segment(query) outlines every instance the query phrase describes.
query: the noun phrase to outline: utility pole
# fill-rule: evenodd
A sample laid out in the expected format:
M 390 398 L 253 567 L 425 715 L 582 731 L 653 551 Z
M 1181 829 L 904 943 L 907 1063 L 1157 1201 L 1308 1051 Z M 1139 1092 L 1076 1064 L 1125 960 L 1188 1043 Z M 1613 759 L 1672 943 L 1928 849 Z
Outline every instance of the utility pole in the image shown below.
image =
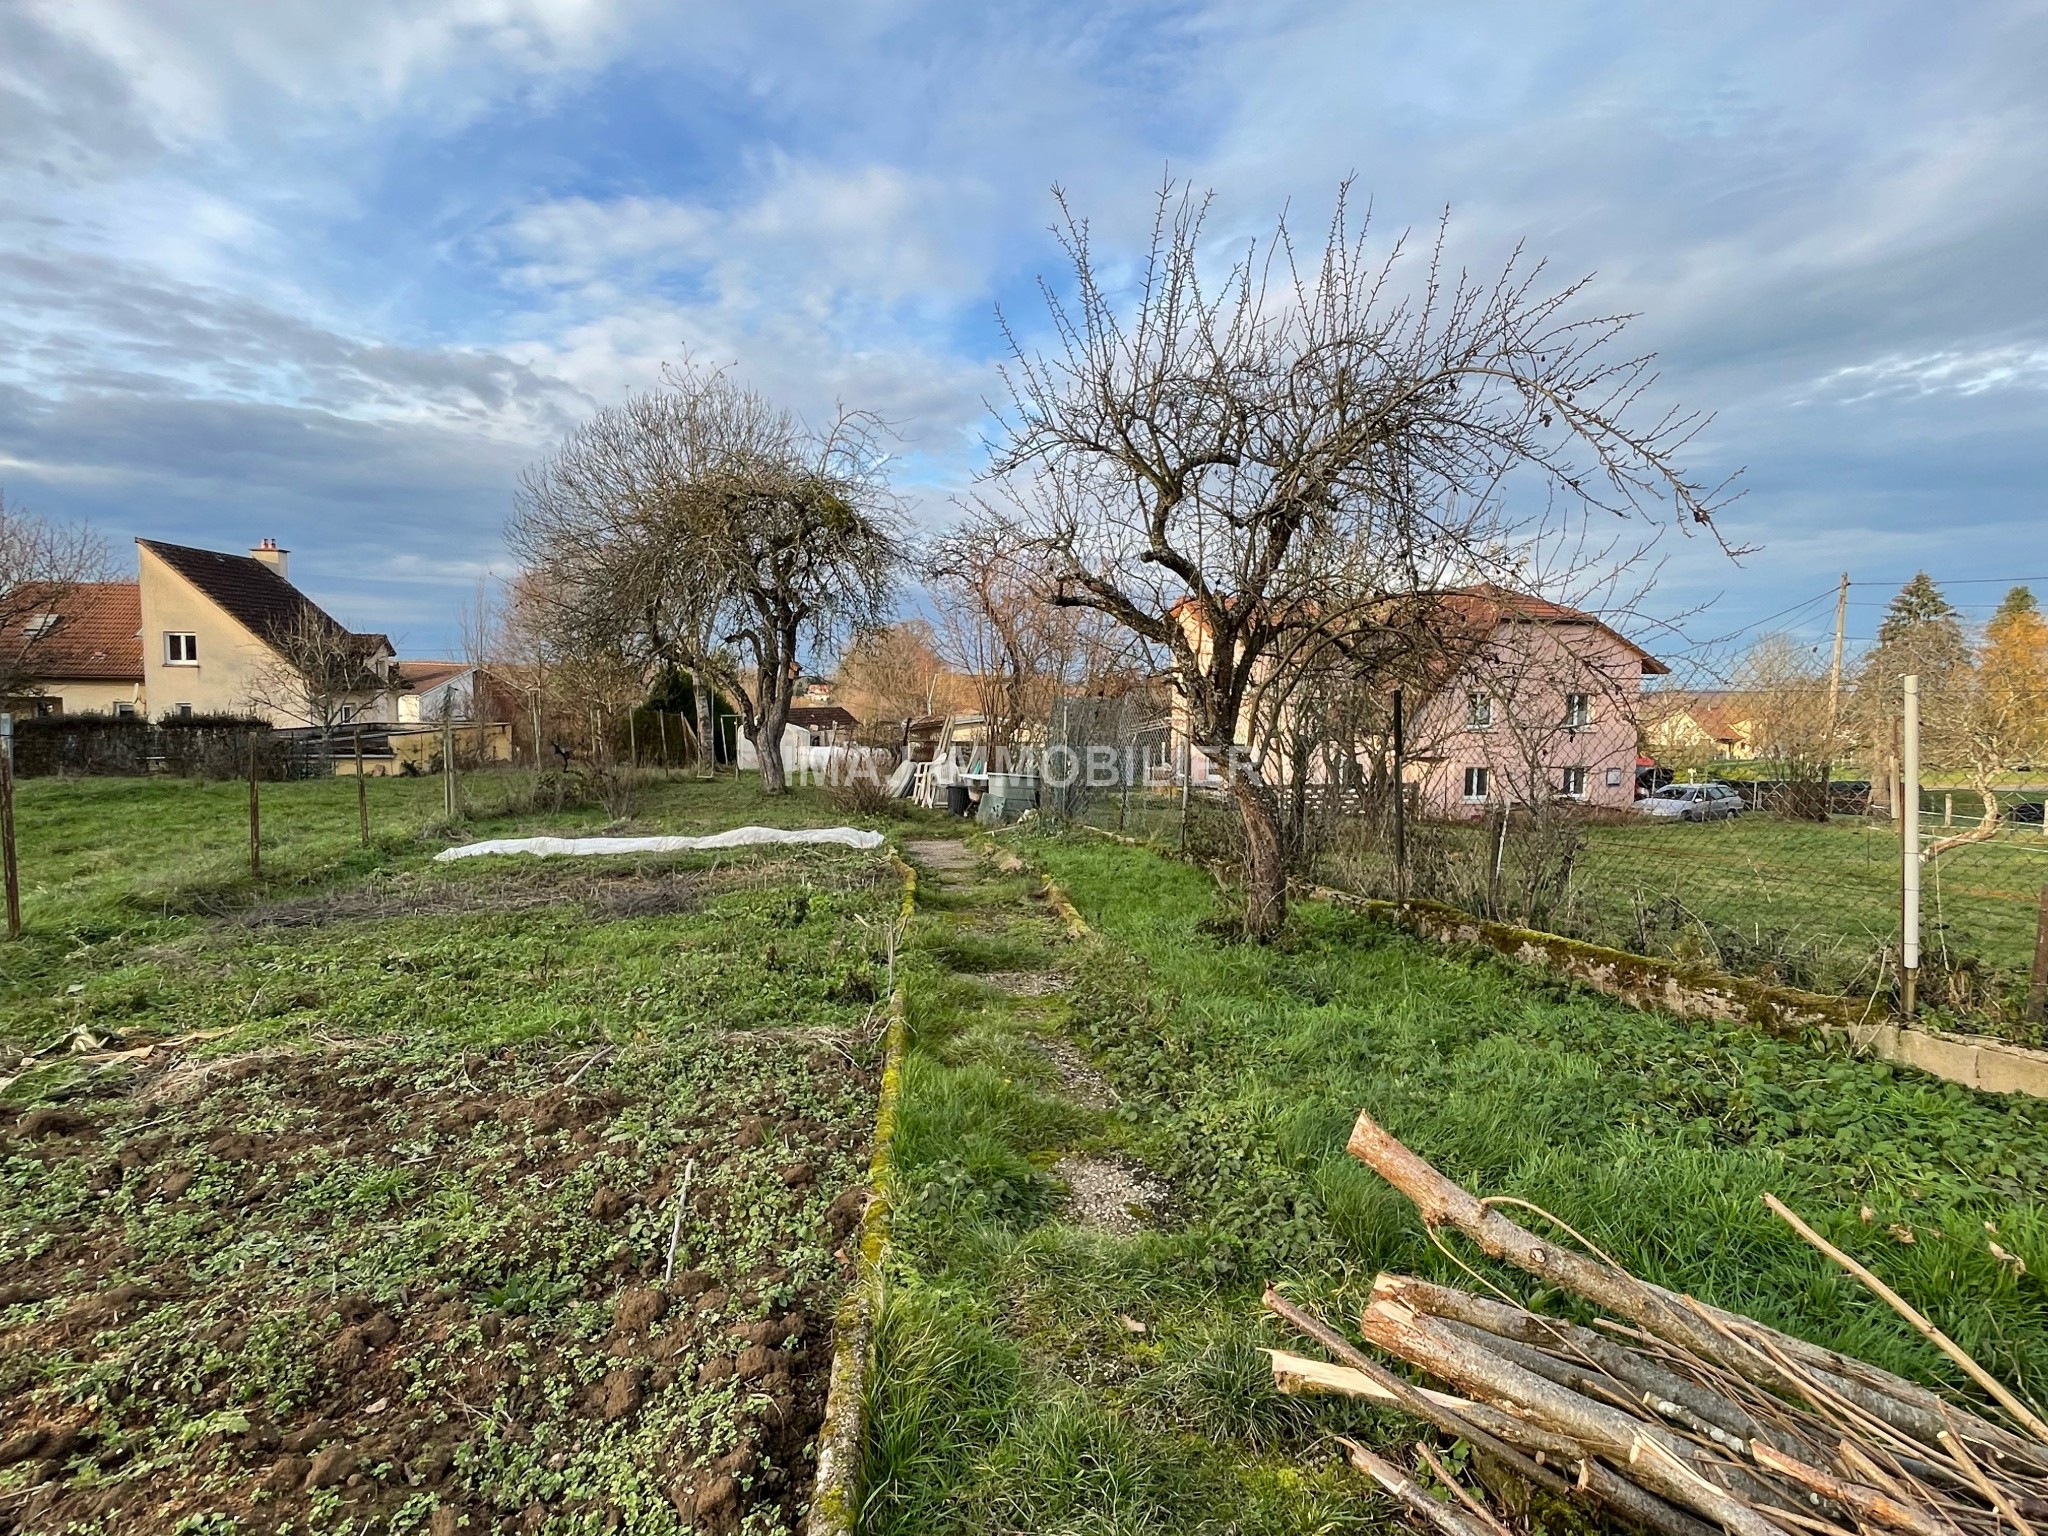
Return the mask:
M 1820 812 L 1823 822 L 1832 813 L 1832 769 L 1839 737 L 1839 702 L 1845 635 L 1846 608 L 1850 583 L 1849 573 L 1844 572 L 1841 577 L 1835 614 L 1832 660 L 1830 675 L 1827 749 Z

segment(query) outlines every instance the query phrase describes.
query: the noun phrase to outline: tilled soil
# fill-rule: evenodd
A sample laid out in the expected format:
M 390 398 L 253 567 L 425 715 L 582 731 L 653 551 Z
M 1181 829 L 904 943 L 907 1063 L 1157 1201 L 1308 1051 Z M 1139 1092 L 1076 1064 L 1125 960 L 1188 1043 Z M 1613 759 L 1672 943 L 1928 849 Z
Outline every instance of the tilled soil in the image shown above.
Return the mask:
M 874 1051 L 785 1037 L 751 1040 L 630 1044 L 567 1083 L 593 1053 L 540 1044 L 462 1056 L 394 1041 L 345 1042 L 216 1062 L 156 1061 L 122 1095 L 26 1109 L 0 1105 L 0 1532 L 268 1533 L 313 1531 L 772 1530 L 793 1528 L 806 1501 L 831 1352 L 830 1317 L 848 1272 L 843 1242 L 862 1205 Z
M 295 928 L 358 920 L 485 913 L 509 914 L 563 906 L 579 907 L 598 918 L 670 916 L 695 911 L 717 892 L 787 883 L 800 859 L 749 858 L 707 867 L 682 867 L 667 859 L 620 867 L 618 860 L 526 859 L 497 865 L 486 873 L 450 872 L 442 868 L 403 872 L 318 894 L 267 902 L 235 915 L 234 925 L 261 928 Z

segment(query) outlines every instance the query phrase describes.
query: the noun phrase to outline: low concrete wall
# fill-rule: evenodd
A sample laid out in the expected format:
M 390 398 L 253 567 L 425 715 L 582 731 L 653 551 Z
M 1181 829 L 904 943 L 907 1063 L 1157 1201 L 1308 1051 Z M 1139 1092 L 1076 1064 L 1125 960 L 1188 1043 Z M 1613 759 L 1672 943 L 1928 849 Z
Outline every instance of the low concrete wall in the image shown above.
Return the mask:
M 892 989 L 870 1169 L 871 1194 L 854 1235 L 856 1275 L 834 1318 L 834 1351 L 811 1504 L 805 1526 L 806 1536 L 852 1536 L 857 1523 L 866 1435 L 867 1382 L 874 1363 L 874 1328 L 883 1298 L 890 1211 L 895 1192 L 893 1149 L 907 1029 L 905 990 L 900 984 Z M 906 928 L 916 909 L 916 871 L 892 855 L 892 861 L 904 883 L 899 922 Z
M 1309 894 L 1364 912 L 1428 939 L 1481 946 L 1515 961 L 1542 966 L 1639 1007 L 1661 1009 L 1678 1015 L 1747 1023 L 1775 1032 L 1790 1033 L 1813 1027 L 1844 1035 L 1857 1050 L 1983 1091 L 2048 1097 L 2048 1054 L 1984 1037 L 1945 1034 L 1904 1027 L 1891 1020 L 1871 1022 L 1866 1008 L 1853 1001 L 1696 969 L 1476 917 L 1451 907 L 1424 901 L 1395 902 L 1365 898 L 1318 886 Z

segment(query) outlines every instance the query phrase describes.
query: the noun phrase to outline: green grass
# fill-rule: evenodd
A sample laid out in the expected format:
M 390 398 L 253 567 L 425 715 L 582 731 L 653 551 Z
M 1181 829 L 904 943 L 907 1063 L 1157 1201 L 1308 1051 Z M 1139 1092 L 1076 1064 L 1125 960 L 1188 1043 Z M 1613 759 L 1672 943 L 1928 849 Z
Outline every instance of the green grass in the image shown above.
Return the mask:
M 372 781 L 376 841 L 358 846 L 352 782 L 264 786 L 264 874 L 247 873 L 245 787 L 149 781 L 29 782 L 19 800 L 29 937 L 4 951 L 4 1040 L 45 1051 L 0 1094 L 0 1496 L 20 1531 L 165 1529 L 278 1533 L 624 1530 L 658 1536 L 746 1519 L 748 1530 L 787 1530 L 803 1507 L 852 1207 L 839 1197 L 864 1184 L 896 874 L 880 856 L 800 848 L 656 859 L 430 861 L 437 848 L 471 837 L 606 827 L 602 810 L 536 811 L 522 776 L 477 776 L 461 823 L 441 825 L 438 782 Z M 625 832 L 844 821 L 819 795 L 764 801 L 749 786 L 654 780 Z M 659 1289 L 673 1240 L 677 1283 Z
M 632 816 L 618 823 L 596 804 L 551 811 L 535 806 L 534 775 L 508 770 L 464 778 L 463 815 L 448 823 L 439 778 L 374 778 L 367 783 L 373 840 L 362 846 L 352 779 L 262 785 L 262 873 L 249 873 L 247 785 L 170 779 L 33 779 L 17 786 L 17 818 L 25 938 L 0 948 L 0 1041 L 37 1041 L 70 986 L 101 988 L 137 953 L 214 929 L 222 919 L 269 902 L 302 899 L 369 880 L 419 874 L 434 868 L 431 856 L 445 846 L 474 839 L 539 834 L 587 835 L 601 831 L 704 833 L 760 819 L 797 827 L 847 821 L 822 795 L 801 791 L 771 805 L 746 783 L 648 777 Z
M 1901 860 L 1896 832 L 1854 817 L 1810 824 L 1760 813 L 1705 825 L 1642 819 L 1585 820 L 1562 894 L 1554 881 L 1560 862 L 1557 844 L 1538 847 L 1520 820 L 1510 827 L 1498 882 L 1492 878 L 1497 822 L 1423 823 L 1410 827 L 1412 893 L 1478 913 L 1632 952 L 1670 958 L 1831 994 L 1890 1000 L 1898 984 Z M 1936 1021 L 2047 1046 L 2048 1036 L 2020 1019 L 2048 867 L 2048 836 L 2031 826 L 1946 853 L 1923 872 L 1923 999 Z M 1389 896 L 1396 890 L 1390 832 L 1349 822 L 1335 829 L 1322 860 L 1322 879 L 1363 894 Z M 1089 806 L 1088 822 L 1175 852 L 1180 846 L 1180 812 L 1173 797 L 1132 795 L 1128 808 L 1106 793 Z M 1218 808 L 1197 805 L 1190 827 L 1193 851 L 1229 862 L 1235 856 Z M 1944 831 L 1937 810 L 1922 825 L 1930 838 Z
M 1380 1269 L 1470 1283 L 1426 1238 L 1410 1206 L 1342 1151 L 1361 1107 L 1471 1188 L 1536 1201 L 1642 1274 L 1929 1382 L 1958 1386 L 1947 1361 L 1763 1209 L 1762 1193 L 1778 1193 L 2036 1399 L 2048 1394 L 2047 1105 L 1987 1097 L 1806 1041 L 1642 1013 L 1482 956 L 1452 954 L 1315 903 L 1301 905 L 1285 943 L 1259 949 L 1208 937 L 1219 897 L 1207 874 L 1138 850 L 1077 838 L 1029 843 L 1099 934 L 1069 947 L 1030 899 L 1031 883 L 982 872 L 965 887 L 922 888 L 912 956 L 912 1048 L 904 1095 L 898 1275 L 882 1325 L 868 1514 L 873 1531 L 1076 1530 L 1195 1532 L 1361 1529 L 1383 1518 L 1329 1454 L 1332 1429 L 1391 1443 L 1415 1427 L 1353 1405 L 1276 1397 L 1256 1346 L 1292 1342 L 1260 1315 L 1258 1291 L 1274 1279 L 1336 1318 L 1354 1312 Z M 1056 1160 L 1089 1150 L 1138 1158 L 1172 1189 L 1163 1217 L 1136 1237 L 1093 1231 L 1065 1214 Z M 1010 1000 L 971 979 L 999 953 L 1011 969 L 1027 944 L 1075 980 L 1065 997 Z M 1071 1041 L 1116 1092 L 1114 1108 L 1087 1109 L 1033 1043 L 1058 1035 Z M 1992 1256 L 1986 1222 L 2027 1274 Z M 1510 1290 L 1529 1295 L 1526 1276 L 1493 1271 Z

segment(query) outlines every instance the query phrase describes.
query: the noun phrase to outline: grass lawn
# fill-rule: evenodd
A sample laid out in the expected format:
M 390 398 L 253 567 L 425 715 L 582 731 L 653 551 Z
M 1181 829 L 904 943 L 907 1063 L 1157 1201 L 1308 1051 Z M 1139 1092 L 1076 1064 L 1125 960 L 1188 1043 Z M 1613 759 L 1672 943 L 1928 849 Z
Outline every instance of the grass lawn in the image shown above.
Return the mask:
M 358 846 L 352 782 L 264 786 L 264 875 L 247 873 L 245 787 L 157 781 L 29 781 L 18 800 L 29 934 L 0 964 L 0 1278 L 0 1528 L 12 1532 L 644 1532 L 789 1530 L 805 1506 L 844 1263 L 838 1254 L 864 1186 L 896 875 L 884 859 L 843 850 L 778 850 L 646 860 L 429 862 L 436 848 L 474 836 L 598 828 L 600 810 L 537 811 L 519 775 L 474 778 L 466 818 L 441 826 L 439 782 L 372 780 L 374 845 Z M 844 821 L 822 798 L 678 780 L 651 783 L 629 831 Z
M 1218 893 L 1200 870 L 1090 838 L 1022 842 L 1062 883 L 1098 934 L 1070 944 L 1032 896 L 1033 882 L 989 867 L 923 881 L 909 959 L 912 1034 L 901 1115 L 897 1270 L 881 1326 L 867 1515 L 870 1531 L 1341 1532 L 1386 1520 L 1329 1453 L 1332 1428 L 1396 1445 L 1416 1427 L 1358 1404 L 1276 1397 L 1257 1346 L 1289 1341 L 1260 1315 L 1257 1296 L 1271 1278 L 1336 1318 L 1353 1313 L 1382 1268 L 1456 1282 L 1468 1277 L 1428 1242 L 1412 1209 L 1342 1151 L 1360 1107 L 1458 1179 L 1545 1206 L 1639 1273 L 1933 1383 L 1957 1385 L 1945 1359 L 1765 1211 L 1760 1196 L 1774 1190 L 2037 1401 L 2048 1393 L 2048 1104 L 1995 1099 L 1806 1041 L 1641 1013 L 1488 958 L 1450 953 L 1315 903 L 1302 905 L 1286 942 L 1260 949 L 1210 937 Z M 1986 1222 L 2026 1273 L 1990 1252 Z M 1492 1272 L 1514 1294 L 1529 1295 L 1526 1276 Z M 1134 1197 L 1121 1216 L 1104 1188 Z
M 1588 821 L 1561 900 L 1554 886 L 1555 848 L 1534 856 L 1521 825 L 1511 826 L 1497 886 L 1490 880 L 1497 823 L 1431 823 L 1410 829 L 1418 895 L 1636 953 L 1672 957 L 1827 993 L 1866 997 L 1895 988 L 1900 924 L 1901 859 L 1897 836 L 1886 827 L 1843 816 L 1823 825 L 1750 813 L 1732 820 L 1701 824 L 1649 820 Z M 2048 836 L 2029 826 L 1945 854 L 1923 872 L 1923 996 L 1942 1022 L 2044 1045 L 2048 1040 L 2017 1018 L 2032 960 L 2041 891 L 2048 883 Z M 1339 829 L 1324 860 L 1328 882 L 1375 896 L 1394 893 L 1392 850 L 1388 836 L 1355 827 Z M 1133 795 L 1127 805 L 1105 791 L 1089 806 L 1088 821 L 1173 850 L 1179 847 L 1180 814 L 1174 797 Z M 1197 849 L 1225 856 L 1214 809 L 1198 807 L 1192 829 Z M 1930 836 L 1943 832 L 1937 812 L 1923 825 Z

